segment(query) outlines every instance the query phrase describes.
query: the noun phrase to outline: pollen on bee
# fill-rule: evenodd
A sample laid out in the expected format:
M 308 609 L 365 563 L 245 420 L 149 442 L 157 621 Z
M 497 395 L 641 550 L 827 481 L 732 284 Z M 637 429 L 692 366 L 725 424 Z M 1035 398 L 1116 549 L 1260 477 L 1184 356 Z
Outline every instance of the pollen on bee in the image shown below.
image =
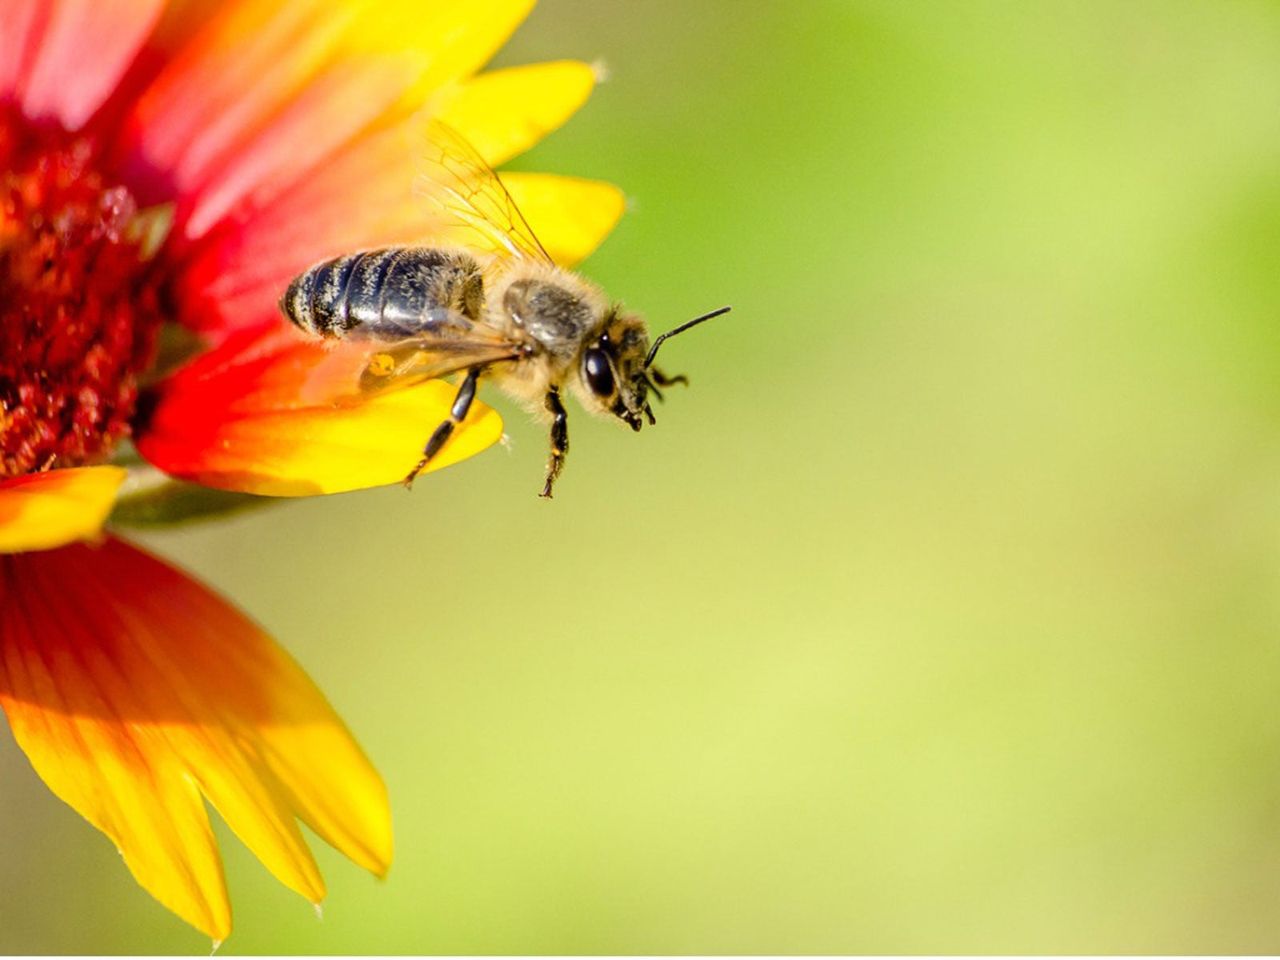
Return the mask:
M 394 370 L 395 366 L 393 358 L 388 353 L 378 353 L 371 358 L 366 368 L 366 372 L 374 376 L 382 377 L 389 376 Z

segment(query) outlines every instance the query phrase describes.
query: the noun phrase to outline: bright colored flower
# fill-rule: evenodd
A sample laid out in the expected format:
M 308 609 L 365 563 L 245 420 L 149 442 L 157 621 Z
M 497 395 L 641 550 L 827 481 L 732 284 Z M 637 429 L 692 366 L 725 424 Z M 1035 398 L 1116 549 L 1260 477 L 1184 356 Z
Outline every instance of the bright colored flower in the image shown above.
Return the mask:
M 344 406 L 309 396 L 304 386 L 326 353 L 285 329 L 275 302 L 291 277 L 315 261 L 364 247 L 429 239 L 430 222 L 413 189 L 423 114 L 442 117 L 496 166 L 559 125 L 587 98 L 595 78 L 588 65 L 563 61 L 473 75 L 527 14 L 531 0 L 303 0 L 296 2 L 0 0 L 0 585 L 0 702 L 19 743 L 50 788 L 116 842 L 136 879 L 170 909 L 217 940 L 230 931 L 228 902 L 202 794 L 278 878 L 315 902 L 324 886 L 296 823 L 300 819 L 357 863 L 381 875 L 392 853 L 384 785 L 329 706 L 297 666 L 256 626 L 205 587 L 101 530 L 125 471 L 104 463 L 124 438 L 172 475 L 248 492 L 297 495 L 397 482 L 416 461 L 426 428 L 446 417 L 453 390 L 437 380 Z M 504 178 L 550 252 L 567 265 L 591 252 L 622 212 L 621 194 L 606 184 L 544 175 L 512 174 Z M 478 403 L 430 468 L 443 467 L 485 448 L 502 433 L 497 414 Z M 197 335 L 204 353 L 173 372 L 160 360 L 176 324 Z

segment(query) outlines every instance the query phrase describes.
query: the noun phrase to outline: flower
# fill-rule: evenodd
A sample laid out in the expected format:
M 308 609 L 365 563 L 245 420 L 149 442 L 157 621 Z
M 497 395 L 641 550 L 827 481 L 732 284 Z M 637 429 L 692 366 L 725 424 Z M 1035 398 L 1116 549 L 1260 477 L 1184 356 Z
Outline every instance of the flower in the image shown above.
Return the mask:
M 475 74 L 527 14 L 530 0 L 380 0 L 301 0 L 295 3 L 134 0 L 92 5 L 72 0 L 0 0 L 0 328 L 0 704 L 20 745 L 48 786 L 115 842 L 136 879 L 165 905 L 218 941 L 230 931 L 229 906 L 201 795 L 281 881 L 316 902 L 324 886 L 296 823 L 298 818 L 361 866 L 381 875 L 392 857 L 385 787 L 334 712 L 294 662 L 242 613 L 184 574 L 101 529 L 126 472 L 107 463 L 124 438 L 170 475 L 253 494 L 304 495 L 396 482 L 416 460 L 426 427 L 445 419 L 454 391 L 438 380 L 339 406 L 304 389 L 328 355 L 283 325 L 275 302 L 291 277 L 317 260 L 367 246 L 427 241 L 430 222 L 412 194 L 423 114 L 443 118 L 495 166 L 533 144 L 578 109 L 596 81 L 590 66 L 567 60 Z M 503 179 L 554 256 L 567 265 L 589 253 L 622 213 L 621 194 L 607 184 L 541 174 L 510 174 Z M 474 455 L 501 435 L 497 414 L 477 403 L 430 469 Z M 171 368 L 168 346 L 195 339 L 200 354 Z

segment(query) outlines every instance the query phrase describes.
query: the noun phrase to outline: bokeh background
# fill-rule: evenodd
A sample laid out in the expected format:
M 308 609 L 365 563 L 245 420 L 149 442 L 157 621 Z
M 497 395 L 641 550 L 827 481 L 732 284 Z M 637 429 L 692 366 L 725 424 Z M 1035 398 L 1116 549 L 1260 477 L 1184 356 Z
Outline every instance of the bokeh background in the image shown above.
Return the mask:
M 328 693 L 388 779 L 397 820 L 397 863 L 383 884 L 320 849 L 331 893 L 321 922 L 222 830 L 237 929 L 220 952 L 1277 952 L 1280 941 L 1280 8 L 1271 2 L 810 0 L 806 3 L 544 1 L 499 61 L 605 57 L 614 76 L 574 122 L 516 165 L 613 179 L 634 197 L 634 209 L 585 271 L 664 327 L 726 302 L 736 313 L 664 347 L 666 367 L 692 374 L 640 436 L 571 412 L 573 454 L 554 503 L 540 502 L 544 431 L 500 398 L 514 445 L 399 488 L 288 504 L 223 523 L 146 536 L 145 542 L 228 593 L 284 641 Z M 5 736 L 0 738 L 0 951 L 202 953 L 208 945 L 131 883 L 110 844 L 49 795 Z

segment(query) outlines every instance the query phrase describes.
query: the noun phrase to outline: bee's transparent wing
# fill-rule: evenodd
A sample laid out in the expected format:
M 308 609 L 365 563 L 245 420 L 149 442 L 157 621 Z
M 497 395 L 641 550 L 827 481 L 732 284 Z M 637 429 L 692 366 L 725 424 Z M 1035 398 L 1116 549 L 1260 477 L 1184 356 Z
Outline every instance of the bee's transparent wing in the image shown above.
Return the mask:
M 453 310 L 437 308 L 418 317 L 415 322 L 402 324 L 404 335 L 401 339 L 385 340 L 351 337 L 323 346 L 312 344 L 325 355 L 310 366 L 299 398 L 306 404 L 320 404 L 353 402 L 371 394 L 407 387 L 429 379 L 446 376 L 460 370 L 518 358 L 524 355 L 524 347 L 504 336 L 500 331 Z
M 498 176 L 465 138 L 452 128 L 436 119 L 427 124 L 427 142 L 417 189 L 435 216 L 432 239 L 495 254 L 501 257 L 525 259 L 553 265 L 553 260 L 539 241 Z
M 480 367 L 521 356 L 521 349 L 510 341 L 481 339 L 469 340 L 436 340 L 413 338 L 398 342 L 379 345 L 368 353 L 357 383 L 359 393 L 364 396 L 393 389 L 397 389 L 474 367 Z

